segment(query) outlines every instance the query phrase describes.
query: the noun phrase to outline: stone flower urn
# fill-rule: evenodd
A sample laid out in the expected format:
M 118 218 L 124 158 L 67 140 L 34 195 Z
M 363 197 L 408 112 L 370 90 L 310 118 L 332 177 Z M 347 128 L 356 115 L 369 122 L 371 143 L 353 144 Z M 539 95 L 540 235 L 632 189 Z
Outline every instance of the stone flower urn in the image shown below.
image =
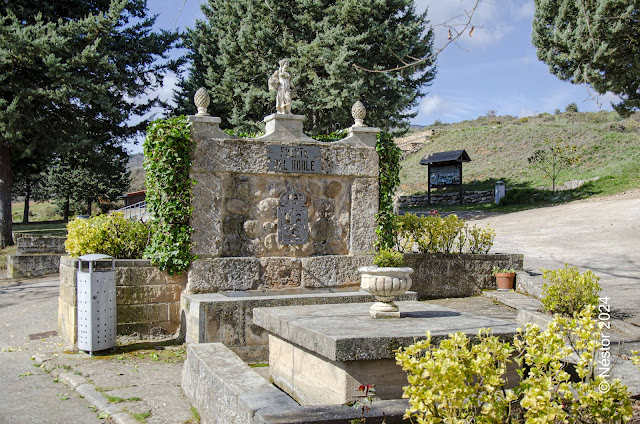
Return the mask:
M 358 268 L 361 279 L 361 289 L 370 293 L 375 297 L 377 301 L 370 309 L 370 316 L 373 318 L 400 318 L 399 308 L 393 301 L 396 297 L 405 293 L 410 289 L 412 281 L 410 275 L 414 269 L 407 267 L 387 267 L 367 266 Z

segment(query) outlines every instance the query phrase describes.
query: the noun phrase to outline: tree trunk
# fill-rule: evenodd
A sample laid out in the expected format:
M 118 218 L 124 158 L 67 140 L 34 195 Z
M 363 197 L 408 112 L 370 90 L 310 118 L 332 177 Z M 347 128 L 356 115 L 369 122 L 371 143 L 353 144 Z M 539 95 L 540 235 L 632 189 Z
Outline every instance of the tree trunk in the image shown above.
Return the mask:
M 88 199 L 87 202 L 87 215 L 91 216 L 92 212 L 92 203 L 91 199 Z
M 68 222 L 69 218 L 70 208 L 70 198 L 68 194 L 65 200 L 64 207 L 63 218 L 64 222 Z
M 31 182 L 27 179 L 26 186 L 26 190 L 25 194 L 24 205 L 23 218 L 22 223 L 25 224 L 29 222 L 29 210 L 30 204 L 31 186 Z
M 11 163 L 11 150 L 8 146 L 4 145 L 0 142 L 0 249 L 13 244 L 12 232 L 11 193 L 12 182 Z

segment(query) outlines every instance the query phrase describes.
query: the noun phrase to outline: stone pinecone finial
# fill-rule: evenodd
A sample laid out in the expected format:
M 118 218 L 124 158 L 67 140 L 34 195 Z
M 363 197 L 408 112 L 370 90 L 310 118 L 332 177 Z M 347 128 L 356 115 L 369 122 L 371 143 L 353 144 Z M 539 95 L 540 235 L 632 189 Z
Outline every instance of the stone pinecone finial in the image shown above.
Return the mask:
M 210 116 L 207 110 L 210 103 L 210 96 L 205 88 L 201 87 L 196 92 L 194 96 L 194 103 L 198 110 L 197 116 Z
M 363 104 L 360 100 L 357 100 L 353 105 L 351 111 L 353 119 L 354 118 L 356 127 L 360 127 L 364 126 L 364 119 L 366 115 L 366 110 Z

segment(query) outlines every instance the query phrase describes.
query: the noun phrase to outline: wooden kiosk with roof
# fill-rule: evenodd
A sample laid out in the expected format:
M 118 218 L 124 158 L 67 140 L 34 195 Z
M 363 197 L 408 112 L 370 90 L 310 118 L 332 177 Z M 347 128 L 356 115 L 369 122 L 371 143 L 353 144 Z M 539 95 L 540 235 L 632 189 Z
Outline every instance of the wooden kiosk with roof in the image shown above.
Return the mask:
M 431 188 L 459 187 L 459 196 L 460 204 L 464 203 L 463 202 L 462 173 L 462 163 L 472 161 L 465 150 L 450 151 L 434 153 L 424 157 L 419 164 L 428 166 L 428 204 L 431 205 Z

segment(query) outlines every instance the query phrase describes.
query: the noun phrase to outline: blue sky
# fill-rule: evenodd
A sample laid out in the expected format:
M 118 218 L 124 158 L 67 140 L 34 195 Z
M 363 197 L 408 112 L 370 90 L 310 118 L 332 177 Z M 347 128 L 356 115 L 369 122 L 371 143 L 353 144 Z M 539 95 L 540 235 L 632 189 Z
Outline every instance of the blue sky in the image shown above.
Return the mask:
M 576 86 L 559 80 L 548 72 L 547 66 L 536 58 L 536 51 L 531 42 L 531 25 L 534 9 L 533 0 L 481 0 L 473 19 L 476 27 L 472 37 L 462 36 L 458 45 L 449 45 L 438 58 L 438 73 L 431 87 L 425 88 L 426 94 L 417 110 L 418 114 L 411 123 L 427 126 L 437 120 L 444 122 L 456 122 L 484 115 L 490 110 L 494 110 L 500 115 L 527 116 L 544 112 L 553 113 L 556 108 L 563 110 L 568 103 L 575 102 L 581 111 L 611 110 L 610 103 L 616 99 L 610 95 L 594 99 L 584 86 Z M 149 0 L 148 5 L 151 12 L 159 15 L 156 24 L 157 28 L 170 29 L 192 27 L 197 18 L 202 18 L 199 0 L 162 0 Z M 436 32 L 435 47 L 440 47 L 446 42 L 447 30 L 442 24 L 462 14 L 473 6 L 475 0 L 416 0 L 416 9 L 421 12 L 429 7 L 428 16 Z M 169 75 L 160 94 L 163 98 L 170 99 L 176 76 Z M 141 150 L 140 145 L 131 148 L 135 153 Z

